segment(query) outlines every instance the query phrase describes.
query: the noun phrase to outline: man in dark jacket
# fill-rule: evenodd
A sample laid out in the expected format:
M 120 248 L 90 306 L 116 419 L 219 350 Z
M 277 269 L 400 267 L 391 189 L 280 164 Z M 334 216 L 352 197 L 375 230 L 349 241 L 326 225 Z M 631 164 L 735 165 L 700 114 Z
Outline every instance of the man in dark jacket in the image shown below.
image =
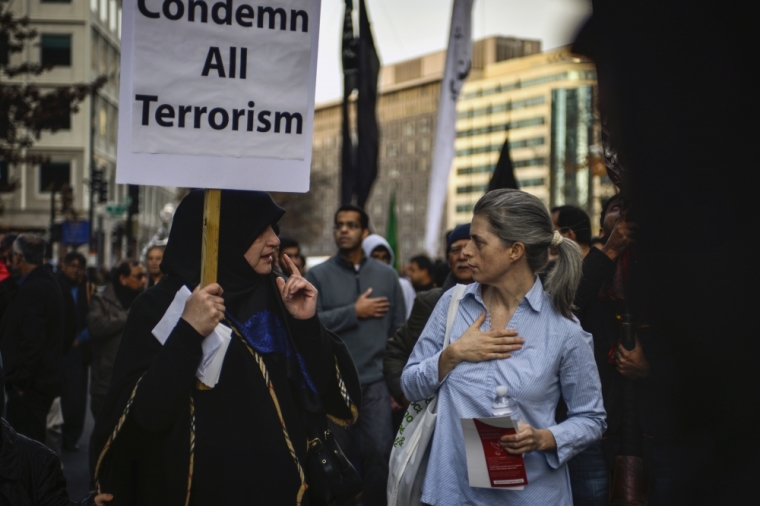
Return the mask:
M 55 453 L 47 447 L 16 432 L 4 419 L 0 418 L 0 506 L 74 506 L 69 500 L 66 488 L 66 481 L 63 475 L 60 461 Z M 112 499 L 111 494 L 102 494 L 94 497 L 93 494 L 77 505 L 82 506 L 101 506 Z M 2 359 L 0 355 L 0 393 L 4 391 L 4 380 Z M 0 394 L 0 414 L 4 411 L 4 396 Z
M 318 289 L 317 312 L 322 323 L 341 337 L 356 365 L 362 390 L 362 405 L 358 422 L 347 430 L 335 427 L 334 432 L 344 450 L 356 460 L 358 442 L 364 490 L 361 503 L 368 506 L 385 505 L 390 453 L 393 438 L 390 395 L 383 379 L 382 360 L 387 340 L 404 321 L 406 312 L 403 294 L 395 271 L 364 254 L 361 241 L 369 235 L 367 214 L 356 206 L 342 206 L 334 216 L 334 234 L 339 252 L 327 261 L 312 268 L 305 277 Z
M 47 269 L 41 267 L 45 250 L 45 241 L 37 234 L 21 234 L 14 243 L 13 249 L 12 270 L 18 278 L 18 290 L 8 307 L 0 324 L 0 351 L 5 359 L 6 390 L 8 395 L 7 410 L 7 419 L 17 431 L 40 442 L 45 441 L 47 415 L 55 397 L 60 394 L 60 362 L 63 340 L 63 307 L 61 291 L 57 282 Z
M 61 405 L 64 421 L 62 433 L 64 451 L 78 451 L 77 443 L 82 433 L 85 421 L 88 377 L 88 366 L 91 353 L 90 336 L 87 325 L 87 316 L 90 297 L 92 293 L 91 285 L 84 280 L 84 272 L 86 262 L 84 256 L 77 252 L 70 252 L 64 258 L 61 269 L 57 276 L 63 296 L 65 315 L 64 355 L 62 360 L 63 390 L 61 397 Z
M 111 281 L 102 294 L 96 294 L 91 300 L 87 321 L 92 343 L 91 385 L 90 390 L 92 415 L 97 419 L 104 397 L 108 390 L 114 365 L 131 304 L 144 289 L 145 271 L 141 264 L 135 260 L 123 260 L 113 272 Z
M 463 251 L 470 239 L 470 224 L 458 225 L 447 237 L 447 254 L 448 264 L 451 271 L 443 286 L 419 293 L 414 303 L 411 314 L 407 322 L 399 328 L 387 344 L 384 362 L 384 376 L 389 389 L 396 402 L 405 407 L 409 404 L 401 389 L 400 377 L 416 343 L 436 305 L 443 294 L 458 283 L 467 284 L 472 283 L 472 273 L 467 264 L 467 258 L 463 255 Z

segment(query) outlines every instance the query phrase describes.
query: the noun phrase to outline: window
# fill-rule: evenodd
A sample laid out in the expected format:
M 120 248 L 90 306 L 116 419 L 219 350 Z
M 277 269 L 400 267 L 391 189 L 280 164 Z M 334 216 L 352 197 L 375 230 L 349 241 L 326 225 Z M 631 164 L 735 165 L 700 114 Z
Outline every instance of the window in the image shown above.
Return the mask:
M 423 134 L 431 132 L 430 131 L 430 119 L 428 118 L 423 118 L 420 120 L 419 127 L 419 133 Z
M 426 153 L 430 150 L 430 139 L 426 137 L 422 138 L 420 144 L 420 148 L 421 152 Z
M 70 184 L 70 162 L 49 162 L 40 165 L 39 172 L 39 184 L 38 191 L 41 193 L 50 193 L 52 189 L 59 190 L 63 184 Z
M 98 50 L 99 58 L 98 74 L 103 75 L 108 75 L 109 68 L 108 67 L 108 54 L 109 46 L 104 38 L 101 37 Z
M 544 186 L 545 184 L 545 179 L 543 178 L 535 178 L 531 179 L 527 179 L 518 181 L 520 188 L 527 187 Z
M 98 10 L 98 0 L 90 0 L 90 7 L 92 12 L 97 12 Z
M 456 192 L 457 194 L 472 193 L 479 192 L 483 192 L 488 189 L 488 184 L 481 184 L 479 185 L 473 185 L 461 186 L 457 187 Z
M 403 135 L 407 136 L 410 135 L 414 135 L 415 130 L 413 122 L 406 122 L 403 126 Z
M 64 66 L 71 66 L 71 35 L 61 35 L 43 34 L 41 37 L 41 62 L 43 65 Z
M 474 204 L 461 204 L 456 206 L 456 212 L 459 213 L 467 213 L 472 212 L 474 208 Z
M 102 99 L 101 104 L 99 108 L 99 136 L 104 139 L 106 138 L 108 129 L 108 122 L 107 105 Z
M 112 32 L 115 32 L 117 28 L 117 5 L 116 0 L 110 0 L 109 5 L 110 9 L 109 10 L 109 27 Z
M 113 46 L 109 46 L 109 66 L 110 70 L 109 79 L 112 84 L 116 84 L 118 79 L 119 67 L 119 55 L 117 51 Z
M 63 104 L 59 114 L 56 114 L 56 116 L 50 118 L 47 122 L 45 128 L 49 128 L 52 130 L 71 130 L 71 115 L 70 104 Z
M 8 49 L 9 38 L 7 33 L 2 33 L 0 36 L 0 65 L 7 65 L 9 62 L 9 47 Z
M 71 0 L 41 0 L 41 3 L 71 3 Z
M 109 118 L 110 122 L 109 129 L 109 140 L 112 144 L 116 144 L 117 140 L 118 124 L 118 110 L 115 106 L 110 106 L 110 111 Z
M 5 160 L 0 160 L 0 189 L 6 189 L 9 184 L 9 166 Z
M 406 154 L 414 154 L 415 152 L 415 140 L 411 140 L 406 142 Z
M 108 18 L 108 0 L 100 0 L 100 19 L 103 23 L 107 22 Z
M 91 45 L 91 68 L 94 72 L 98 72 L 99 52 L 100 37 L 94 29 L 92 32 Z

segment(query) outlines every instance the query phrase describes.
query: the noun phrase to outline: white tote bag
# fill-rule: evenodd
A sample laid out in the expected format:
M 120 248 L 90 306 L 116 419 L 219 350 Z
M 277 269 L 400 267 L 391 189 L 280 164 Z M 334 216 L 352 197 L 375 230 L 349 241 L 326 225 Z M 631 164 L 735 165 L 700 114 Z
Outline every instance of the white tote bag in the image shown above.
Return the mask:
M 390 459 L 387 489 L 388 506 L 416 506 L 421 504 L 422 485 L 424 481 L 430 450 L 429 445 L 435 428 L 437 401 L 437 393 L 430 398 L 423 401 L 411 403 L 406 413 L 395 440 Z M 451 328 L 459 307 L 459 300 L 466 289 L 466 285 L 458 284 L 453 291 L 448 310 L 445 335 L 443 345 L 444 350 L 449 344 Z

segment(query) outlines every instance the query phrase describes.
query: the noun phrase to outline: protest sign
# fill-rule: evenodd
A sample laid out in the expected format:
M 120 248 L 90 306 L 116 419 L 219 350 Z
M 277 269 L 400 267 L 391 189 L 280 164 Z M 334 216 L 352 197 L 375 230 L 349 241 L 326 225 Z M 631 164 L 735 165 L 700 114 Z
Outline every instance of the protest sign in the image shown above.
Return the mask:
M 320 0 L 156 0 L 138 0 L 124 3 L 117 183 L 303 192 L 309 188 Z

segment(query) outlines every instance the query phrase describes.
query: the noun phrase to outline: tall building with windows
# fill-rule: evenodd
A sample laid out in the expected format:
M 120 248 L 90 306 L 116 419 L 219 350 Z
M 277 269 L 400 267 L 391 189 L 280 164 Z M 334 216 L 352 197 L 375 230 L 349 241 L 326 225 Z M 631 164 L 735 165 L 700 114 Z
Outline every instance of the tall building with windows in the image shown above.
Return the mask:
M 486 190 L 503 145 L 508 138 L 516 178 L 521 189 L 537 196 L 548 207 L 570 204 L 577 205 L 589 212 L 595 233 L 602 199 L 613 193 L 613 187 L 606 176 L 601 158 L 600 128 L 594 106 L 596 83 L 596 74 L 594 64 L 571 53 L 567 47 L 542 53 L 490 64 L 472 74 L 463 88 L 458 105 L 456 156 L 450 179 L 446 217 L 448 228 L 471 221 L 473 206 Z
M 404 263 L 412 256 L 424 251 L 424 235 L 430 171 L 441 82 L 445 65 L 445 50 L 383 67 L 381 71 L 377 112 L 380 131 L 379 172 L 366 207 L 372 226 L 377 233 L 385 235 L 387 225 L 391 195 L 395 194 L 397 208 L 400 257 Z M 312 196 L 321 203 L 322 215 L 310 218 L 324 222 L 324 229 L 319 237 L 299 239 L 306 255 L 331 255 L 336 251 L 331 228 L 333 213 L 339 204 L 341 145 L 341 100 L 316 106 L 315 117 L 312 168 Z M 490 37 L 473 42 L 473 72 L 477 73 L 497 62 L 540 52 L 540 41 L 500 37 Z
M 102 170 L 107 189 L 103 194 L 103 201 L 95 195 L 94 228 L 100 264 L 110 265 L 124 255 L 125 218 L 128 201 L 128 187 L 115 184 L 117 139 L 122 0 L 29 0 L 22 2 L 3 2 L 5 8 L 10 9 L 18 16 L 28 16 L 39 37 L 22 52 L 10 56 L 10 63 L 37 62 L 53 64 L 53 68 L 35 77 L 22 75 L 14 80 L 34 83 L 44 90 L 76 83 L 89 83 L 101 75 L 109 78 L 94 99 L 86 99 L 63 123 L 56 133 L 44 133 L 31 149 L 49 159 L 43 164 L 11 167 L 3 172 L 8 180 L 18 183 L 15 191 L 0 194 L 5 212 L 0 217 L 0 230 L 49 232 L 51 228 L 51 188 L 67 183 L 72 189 L 73 205 L 77 219 L 88 220 L 90 205 L 90 169 Z M 139 189 L 140 213 L 135 218 L 134 236 L 141 242 L 146 242 L 159 225 L 158 213 L 166 202 L 176 202 L 176 190 L 171 188 L 143 187 Z M 55 205 L 57 212 L 53 222 L 60 224 L 64 217 L 60 215 L 61 204 L 59 200 Z M 1 81 L 14 82 L 4 76 L 0 76 Z M 54 249 L 61 250 L 59 243 Z

